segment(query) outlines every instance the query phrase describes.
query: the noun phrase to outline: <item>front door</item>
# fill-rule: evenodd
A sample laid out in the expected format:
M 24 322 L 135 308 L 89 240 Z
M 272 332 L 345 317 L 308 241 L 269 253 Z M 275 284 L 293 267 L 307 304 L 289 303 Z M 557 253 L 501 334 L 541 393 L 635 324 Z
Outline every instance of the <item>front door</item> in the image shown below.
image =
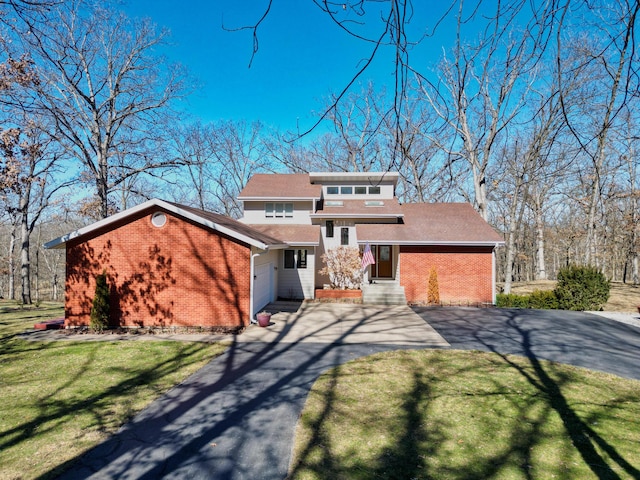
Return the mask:
M 379 278 L 392 278 L 393 274 L 392 261 L 392 246 L 388 245 L 379 245 L 375 246 L 372 246 L 372 254 L 373 252 L 376 263 L 371 267 L 375 267 L 372 271 L 372 276 Z

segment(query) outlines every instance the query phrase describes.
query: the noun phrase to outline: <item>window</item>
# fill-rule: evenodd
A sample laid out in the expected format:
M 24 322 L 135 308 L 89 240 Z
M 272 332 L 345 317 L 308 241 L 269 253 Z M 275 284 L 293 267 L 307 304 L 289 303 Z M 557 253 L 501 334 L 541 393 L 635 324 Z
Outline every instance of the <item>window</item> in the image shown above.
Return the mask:
M 327 220 L 326 223 L 326 237 L 329 238 L 333 238 L 334 236 L 334 221 L 332 220 Z
M 355 194 L 359 194 L 358 195 L 362 194 L 366 194 L 367 192 L 367 187 L 361 186 L 362 187 L 356 186 L 355 189 Z
M 161 212 L 157 212 L 152 215 L 151 221 L 154 226 L 158 228 L 159 228 L 163 227 L 166 223 L 167 219 L 165 214 Z
M 353 192 L 353 187 L 349 186 L 344 186 L 340 187 L 340 193 L 343 194 L 352 194 Z
M 288 218 L 292 218 L 293 216 L 293 203 L 286 203 L 285 206 L 285 217 Z
M 291 249 L 284 251 L 284 269 L 292 269 L 296 268 L 301 269 L 307 269 L 307 249 L 301 249 L 295 250 Z
M 306 250 L 300 249 L 302 250 L 297 250 L 297 268 L 300 269 L 306 269 L 307 267 L 307 250 Z
M 339 193 L 339 187 L 335 186 L 328 186 L 327 189 L 327 194 L 333 195 Z
M 345 227 L 341 228 L 341 245 L 349 245 L 349 228 Z
M 265 205 L 265 217 L 272 218 L 293 218 L 293 203 L 280 203 L 266 202 Z
M 275 217 L 279 218 L 283 218 L 284 216 L 284 204 L 280 203 L 276 203 L 275 206 Z
M 369 192 L 367 193 L 372 194 L 380 194 L 380 188 L 379 186 L 375 187 L 371 186 L 369 188 L 368 186 Z
M 293 269 L 295 265 L 295 251 L 293 250 L 285 250 L 284 253 L 284 268 L 287 269 Z

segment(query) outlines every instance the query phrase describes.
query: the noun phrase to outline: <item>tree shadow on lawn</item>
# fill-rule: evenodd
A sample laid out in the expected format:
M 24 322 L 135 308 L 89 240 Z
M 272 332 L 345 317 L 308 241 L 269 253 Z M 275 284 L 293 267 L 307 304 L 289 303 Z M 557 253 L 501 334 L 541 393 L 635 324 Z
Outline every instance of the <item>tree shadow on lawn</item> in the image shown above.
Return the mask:
M 376 414 L 363 408 L 357 410 L 346 420 L 333 425 L 332 417 L 349 415 L 337 399 L 341 385 L 353 383 L 353 369 L 336 368 L 330 371 L 317 390 L 320 406 L 308 420 L 308 430 L 304 443 L 292 468 L 290 478 L 341 478 L 345 479 L 370 478 L 447 478 L 486 479 L 514 470 L 527 479 L 538 478 L 543 461 L 535 451 L 536 447 L 548 441 L 548 424 L 559 419 L 569 442 L 563 451 L 555 452 L 560 458 L 559 464 L 548 467 L 560 478 L 572 472 L 571 462 L 575 462 L 577 453 L 594 477 L 601 479 L 640 478 L 640 470 L 591 426 L 603 420 L 604 410 L 638 402 L 638 398 L 603 399 L 597 406 L 598 413 L 589 412 L 585 405 L 572 405 L 563 392 L 573 382 L 552 363 L 541 362 L 534 352 L 530 333 L 512 317 L 507 320 L 509 341 L 518 343 L 522 354 L 529 360 L 523 364 L 496 350 L 492 344 L 484 344 L 486 350 L 496 355 L 491 361 L 508 365 L 532 391 L 527 397 L 510 398 L 510 418 L 500 418 L 500 410 L 488 417 L 469 419 L 469 423 L 481 421 L 482 444 L 509 425 L 507 448 L 496 451 L 475 452 L 470 448 L 468 462 L 441 464 L 451 452 L 451 425 L 439 417 L 440 423 L 428 422 L 430 405 L 441 394 L 437 390 L 437 379 L 426 377 L 422 369 L 409 367 L 408 373 L 413 379 L 402 398 L 400 428 L 387 432 L 394 439 L 374 458 L 364 458 L 357 452 L 342 451 L 331 441 L 337 438 L 328 433 L 329 424 L 335 430 L 367 422 L 367 418 Z M 513 386 L 503 385 L 481 366 L 474 365 L 472 356 L 466 369 L 451 372 L 444 356 L 441 367 L 452 380 L 474 370 L 493 383 L 493 388 L 483 391 L 454 394 L 462 397 L 493 395 L 503 397 Z M 469 315 L 458 309 L 451 309 L 454 315 Z M 363 435 L 360 441 L 367 443 L 373 440 Z M 404 364 L 398 368 L 406 369 Z
M 287 338 L 294 323 L 301 320 L 304 310 L 291 314 L 291 319 L 271 343 L 243 343 L 236 340 L 223 354 L 152 405 L 109 439 L 82 457 L 62 478 L 77 478 L 97 472 L 105 476 L 115 478 L 126 474 L 129 478 L 155 479 L 171 473 L 176 476 L 205 476 L 209 478 L 247 478 L 256 475 L 266 478 L 284 478 L 287 473 L 295 424 L 311 386 L 321 373 L 331 367 L 364 355 L 403 347 L 384 345 L 341 345 L 342 341 L 362 325 L 389 314 L 377 310 L 359 321 L 352 321 L 335 343 L 315 344 L 307 341 L 315 335 L 322 336 L 324 330 L 343 324 L 345 319 L 338 316 L 311 329 L 305 337 Z M 65 467 L 72 466 L 73 460 L 66 463 Z M 273 436 L 283 437 L 274 442 Z
M 109 418 L 105 415 L 114 405 L 123 406 L 122 399 L 132 394 L 142 385 L 154 384 L 157 380 L 178 370 L 188 364 L 190 360 L 203 346 L 195 343 L 184 344 L 176 354 L 159 365 L 154 362 L 134 373 L 127 367 L 118 368 L 119 372 L 105 372 L 109 373 L 124 373 L 127 377 L 98 394 L 88 395 L 82 390 L 70 398 L 65 398 L 96 361 L 102 349 L 112 346 L 114 342 L 32 342 L 23 340 L 11 341 L 4 339 L 0 342 L 0 352 L 3 356 L 11 355 L 11 361 L 18 361 L 20 356 L 31 356 L 36 352 L 41 353 L 45 350 L 48 355 L 65 355 L 70 348 L 82 347 L 83 352 L 74 356 L 86 356 L 82 366 L 73 365 L 75 373 L 63 379 L 61 383 L 51 390 L 39 397 L 36 407 L 37 414 L 14 426 L 0 432 L 0 450 L 10 448 L 36 436 L 42 436 L 60 427 L 61 419 L 77 413 L 90 413 L 98 432 L 103 432 L 113 428 L 113 424 L 105 423 Z M 63 466 L 58 466 L 40 478 L 51 478 L 62 471 Z M 130 419 L 134 412 L 128 408 L 123 414 Z M 41 368 L 51 368 L 44 363 Z
M 350 325 L 333 344 L 319 344 L 308 341 L 344 320 L 338 316 L 310 331 L 306 338 L 285 342 L 294 322 L 302 320 L 304 310 L 291 315 L 295 319 L 284 327 L 272 343 L 242 343 L 236 340 L 226 352 L 147 409 L 113 436 L 77 460 L 76 465 L 60 478 L 80 478 L 96 473 L 109 478 L 123 477 L 153 479 L 168 475 L 214 478 L 247 478 L 257 475 L 266 478 L 284 478 L 287 474 L 291 448 L 290 437 L 309 390 L 320 374 L 349 360 L 384 351 L 416 348 L 416 346 L 380 345 L 348 345 L 343 341 L 361 325 L 391 315 L 382 309 Z M 506 463 L 520 469 L 526 478 L 530 478 L 531 450 L 544 436 L 543 426 L 548 416 L 557 412 L 573 442 L 588 442 L 575 446 L 598 478 L 621 478 L 599 451 L 605 451 L 608 457 L 630 477 L 639 478 L 638 470 L 586 424 L 570 406 L 562 393 L 563 383 L 552 376 L 538 360 L 531 348 L 529 336 L 523 330 L 518 341 L 522 349 L 531 353 L 531 370 L 518 370 L 521 376 L 539 391 L 530 404 L 520 405 L 508 450 L 483 458 L 478 462 L 450 468 L 449 473 L 453 478 L 486 478 L 496 474 Z M 411 387 L 404 401 L 396 442 L 375 460 L 374 471 L 383 478 L 432 478 L 430 456 L 439 454 L 448 438 L 448 424 L 424 425 L 418 421 L 424 408 L 428 408 L 433 389 L 432 380 L 415 370 Z M 325 393 L 323 410 L 313 426 L 310 440 L 303 449 L 300 462 L 293 466 L 292 475 L 301 470 L 306 457 L 317 447 L 321 447 L 320 460 L 311 465 L 322 478 L 355 478 L 357 467 L 345 474 L 334 446 L 321 428 L 338 408 L 336 386 L 342 370 L 338 368 L 329 373 L 334 377 Z M 529 418 L 531 408 L 540 406 L 541 401 L 544 408 L 535 422 Z M 479 370 L 472 362 L 458 372 Z M 69 460 L 59 470 L 71 466 L 76 460 Z M 507 356 L 499 356 L 499 362 L 510 362 Z M 496 392 L 504 389 L 504 385 L 495 385 Z M 485 425 L 489 435 L 493 425 Z M 404 470 L 397 476 L 395 472 L 402 466 Z

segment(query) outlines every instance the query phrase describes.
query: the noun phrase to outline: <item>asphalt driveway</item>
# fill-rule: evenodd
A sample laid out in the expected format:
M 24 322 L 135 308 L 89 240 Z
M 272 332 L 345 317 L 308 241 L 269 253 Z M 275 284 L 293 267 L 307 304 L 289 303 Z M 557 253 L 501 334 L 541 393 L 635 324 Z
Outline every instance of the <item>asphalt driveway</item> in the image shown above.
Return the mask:
M 297 422 L 310 388 L 321 373 L 332 367 L 362 356 L 395 349 L 444 348 L 474 349 L 526 355 L 568 363 L 640 379 L 640 329 L 588 314 L 523 310 L 445 308 L 412 310 L 406 307 L 318 306 L 311 305 L 293 313 L 282 313 L 272 316 L 273 325 L 265 329 L 254 327 L 236 339 L 228 350 L 138 415 L 115 435 L 82 457 L 60 478 L 71 479 L 154 479 L 161 478 L 222 479 L 283 479 L 287 474 Z
M 413 309 L 456 349 L 477 350 L 520 355 L 559 362 L 615 374 L 624 377 L 640 380 L 640 328 L 590 313 L 548 310 L 453 308 L 427 308 Z

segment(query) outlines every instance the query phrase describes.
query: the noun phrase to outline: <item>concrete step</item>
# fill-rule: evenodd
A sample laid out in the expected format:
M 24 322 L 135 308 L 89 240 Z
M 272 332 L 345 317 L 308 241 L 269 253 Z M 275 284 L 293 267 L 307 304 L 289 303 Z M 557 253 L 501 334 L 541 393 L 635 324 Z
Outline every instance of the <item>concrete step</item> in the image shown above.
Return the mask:
M 376 283 L 363 285 L 363 304 L 406 305 L 407 302 L 403 287 L 395 283 Z

